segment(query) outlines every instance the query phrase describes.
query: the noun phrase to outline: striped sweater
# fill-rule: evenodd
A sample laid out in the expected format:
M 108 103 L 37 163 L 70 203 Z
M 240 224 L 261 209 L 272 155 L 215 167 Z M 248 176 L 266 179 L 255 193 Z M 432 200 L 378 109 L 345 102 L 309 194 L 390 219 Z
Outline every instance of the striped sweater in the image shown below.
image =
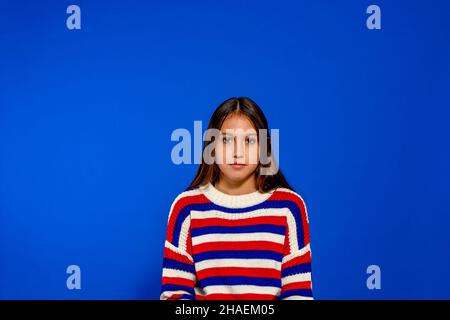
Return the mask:
M 311 254 L 308 216 L 304 201 L 297 193 L 285 188 L 278 188 L 267 193 L 254 192 L 242 195 L 231 195 L 221 192 L 210 183 L 206 185 L 182 192 L 172 203 L 168 220 L 163 262 L 161 300 L 193 299 L 247 300 L 286 299 L 313 299 L 311 276 Z

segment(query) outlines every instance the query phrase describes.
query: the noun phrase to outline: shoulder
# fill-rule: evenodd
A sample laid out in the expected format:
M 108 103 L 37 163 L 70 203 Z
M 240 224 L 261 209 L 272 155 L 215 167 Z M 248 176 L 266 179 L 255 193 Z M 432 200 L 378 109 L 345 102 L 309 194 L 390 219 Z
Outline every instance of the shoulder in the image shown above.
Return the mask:
M 276 201 L 279 201 L 291 211 L 293 215 L 298 215 L 307 220 L 308 220 L 308 216 L 306 204 L 304 198 L 298 193 L 290 189 L 286 188 L 278 188 L 274 190 L 271 198 Z
M 172 216 L 176 215 L 185 208 L 192 204 L 200 203 L 204 202 L 204 198 L 200 189 L 200 188 L 196 187 L 198 188 L 187 189 L 180 193 L 175 197 L 173 199 L 170 206 L 170 210 L 169 219 L 171 215 Z
M 273 193 L 276 193 L 275 198 L 282 201 L 282 205 L 277 207 L 287 208 L 287 220 L 289 232 L 289 240 L 290 252 L 296 252 L 299 248 L 303 248 L 308 245 L 310 241 L 309 226 L 309 218 L 305 202 L 302 196 L 296 192 L 286 188 L 279 188 Z
M 177 196 L 173 198 L 172 202 L 172 206 L 173 206 L 182 202 L 187 202 L 185 201 L 193 200 L 193 197 L 198 196 L 200 193 L 198 188 L 194 188 L 196 189 L 188 189 L 176 195 Z

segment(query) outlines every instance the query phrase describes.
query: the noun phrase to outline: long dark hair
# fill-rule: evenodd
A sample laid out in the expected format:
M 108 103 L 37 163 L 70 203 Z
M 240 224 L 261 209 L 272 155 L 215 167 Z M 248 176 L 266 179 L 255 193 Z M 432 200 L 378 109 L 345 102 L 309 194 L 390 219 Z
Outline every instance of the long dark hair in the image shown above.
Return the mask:
M 268 129 L 268 122 L 262 110 L 254 101 L 247 97 L 232 97 L 221 103 L 214 112 L 209 122 L 208 129 L 220 129 L 227 116 L 234 114 L 244 115 L 252 122 L 258 134 L 258 139 L 260 139 L 259 134 L 259 129 L 265 129 L 267 133 L 267 155 L 271 157 L 271 144 L 270 133 Z M 267 192 L 278 187 L 288 188 L 293 191 L 295 190 L 289 184 L 279 168 L 275 174 L 271 175 L 259 175 L 259 166 L 270 167 L 270 162 L 267 166 L 260 163 L 255 171 L 256 179 L 256 186 L 259 192 Z M 214 185 L 219 178 L 220 170 L 216 163 L 210 164 L 205 163 L 203 157 L 201 163 L 193 180 L 187 189 L 193 189 L 199 186 L 204 185 L 210 182 Z M 205 141 L 203 145 L 203 152 L 208 145 L 214 141 Z M 273 156 L 270 161 L 274 161 Z

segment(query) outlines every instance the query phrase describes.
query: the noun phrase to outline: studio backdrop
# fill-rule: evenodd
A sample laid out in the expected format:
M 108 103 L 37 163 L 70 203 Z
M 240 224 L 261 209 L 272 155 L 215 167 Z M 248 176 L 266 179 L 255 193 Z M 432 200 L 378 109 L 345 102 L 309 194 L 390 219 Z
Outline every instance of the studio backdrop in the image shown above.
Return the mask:
M 266 114 L 271 129 L 279 129 L 279 164 L 288 180 L 305 201 L 310 219 L 313 293 L 316 299 L 450 299 L 450 240 L 449 153 L 450 87 L 450 2 L 445 0 L 307 1 L 18 1 L 1 1 L 0 22 L 0 299 L 159 299 L 164 243 L 170 204 L 189 185 L 197 169 L 195 148 L 215 108 L 228 97 L 247 96 L 256 101 Z M 172 135 L 177 129 L 189 133 L 182 164 L 174 160 L 174 149 L 181 142 Z

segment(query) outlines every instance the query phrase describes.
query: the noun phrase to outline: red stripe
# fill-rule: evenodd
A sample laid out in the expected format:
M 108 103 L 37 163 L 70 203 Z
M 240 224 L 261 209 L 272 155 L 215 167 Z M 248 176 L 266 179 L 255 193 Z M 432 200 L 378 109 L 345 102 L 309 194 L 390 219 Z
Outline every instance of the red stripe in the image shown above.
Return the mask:
M 183 294 L 173 294 L 172 296 L 167 299 L 169 300 L 176 300 L 180 298 Z
M 284 250 L 283 255 L 286 256 L 290 254 L 291 253 L 290 240 L 290 235 L 289 228 L 286 228 L 286 232 L 284 244 Z
M 298 206 L 301 216 L 301 218 L 304 238 L 303 241 L 306 246 L 310 241 L 310 235 L 309 224 L 307 218 L 306 206 L 303 200 L 299 195 L 284 191 L 276 191 L 270 196 L 269 200 L 288 200 L 292 201 Z
M 187 232 L 186 250 L 188 254 L 192 257 L 193 253 L 193 249 L 191 233 L 191 228 L 189 228 Z
M 300 256 L 296 257 L 291 260 L 287 262 L 282 265 L 282 269 L 284 269 L 292 266 L 311 262 L 311 253 L 312 252 L 308 251 L 306 253 Z
M 187 256 L 177 253 L 166 247 L 164 249 L 164 257 L 167 258 L 175 260 L 183 263 L 192 265 L 193 263 Z
M 267 268 L 257 268 L 235 267 L 218 267 L 216 268 L 210 268 L 202 270 L 196 272 L 197 274 L 197 278 L 200 280 L 210 277 L 221 276 L 248 276 L 268 278 L 281 278 L 281 273 L 279 270 Z
M 194 286 L 194 282 L 193 280 L 177 277 L 162 277 L 162 284 L 171 284 L 185 286 L 192 287 Z
M 240 241 L 236 242 L 228 241 L 229 242 L 221 241 L 216 242 L 210 242 L 199 244 L 194 246 L 193 250 L 195 254 L 204 252 L 208 251 L 225 250 L 259 250 L 263 249 L 266 250 L 270 250 L 278 252 L 283 253 L 283 244 L 281 244 L 269 241 Z
M 311 281 L 306 281 L 302 282 L 296 282 L 288 284 L 283 286 L 282 289 L 283 292 L 288 290 L 299 289 L 311 289 Z
M 286 216 L 262 216 L 242 219 L 232 219 L 216 218 L 194 219 L 191 220 L 191 228 L 198 228 L 208 226 L 245 226 L 263 224 L 268 224 L 286 226 Z
M 180 212 L 184 207 L 191 204 L 195 204 L 206 203 L 210 202 L 203 194 L 199 194 L 201 195 L 186 196 L 179 199 L 177 201 L 174 205 L 169 215 L 170 215 L 167 228 L 167 240 L 172 244 L 174 228 Z M 179 244 L 174 244 L 177 245 Z
M 248 293 L 250 294 L 210 294 L 203 296 L 196 295 L 196 299 L 199 300 L 278 300 L 277 296 L 268 294 L 252 294 Z

